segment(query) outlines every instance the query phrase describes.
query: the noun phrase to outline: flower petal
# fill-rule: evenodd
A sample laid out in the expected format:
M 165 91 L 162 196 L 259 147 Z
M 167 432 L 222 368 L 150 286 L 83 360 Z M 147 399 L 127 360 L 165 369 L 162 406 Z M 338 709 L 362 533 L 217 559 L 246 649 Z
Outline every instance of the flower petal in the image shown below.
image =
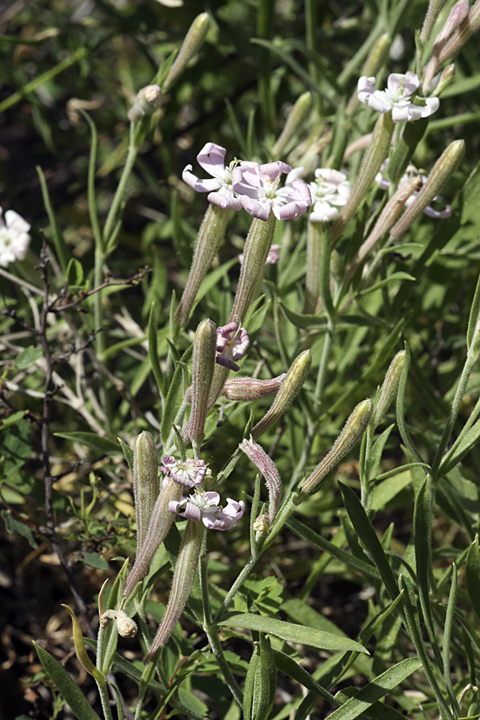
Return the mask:
M 197 156 L 197 161 L 202 168 L 211 175 L 215 177 L 219 175 L 223 178 L 225 170 L 225 161 L 226 149 L 214 143 L 208 142 L 202 149 Z

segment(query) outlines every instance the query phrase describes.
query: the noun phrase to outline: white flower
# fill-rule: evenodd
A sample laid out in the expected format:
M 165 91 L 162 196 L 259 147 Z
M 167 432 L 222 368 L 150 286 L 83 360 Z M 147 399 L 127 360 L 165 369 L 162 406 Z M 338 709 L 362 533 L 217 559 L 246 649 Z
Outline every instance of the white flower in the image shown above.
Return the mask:
M 309 185 L 313 203 L 313 208 L 309 220 L 312 222 L 326 222 L 334 219 L 338 216 L 339 212 L 337 208 L 345 205 L 351 194 L 351 186 L 345 174 L 333 169 L 317 169 L 315 172 L 316 181 L 311 182 Z
M 26 254 L 29 245 L 30 239 L 28 232 L 31 226 L 13 210 L 9 210 L 5 211 L 4 220 L 1 216 L 1 208 L 0 210 L 0 267 L 6 267 L 16 260 L 23 260 Z
M 242 206 L 239 199 L 234 193 L 232 186 L 232 175 L 231 168 L 225 166 L 224 162 L 226 153 L 226 149 L 209 141 L 203 148 L 197 156 L 198 164 L 213 178 L 204 180 L 200 179 L 192 173 L 192 165 L 187 165 L 183 171 L 182 176 L 184 182 L 198 192 L 208 192 L 207 200 L 212 203 L 224 209 L 240 210 Z
M 410 164 L 407 168 L 406 173 L 399 179 L 398 187 L 400 187 L 406 183 L 410 178 L 417 176 L 421 178 L 424 185 L 428 178 L 426 175 L 420 173 L 414 165 Z M 380 170 L 375 179 L 382 189 L 387 190 L 390 186 L 390 181 L 387 176 L 388 162 L 388 158 L 382 165 Z M 446 205 L 444 209 L 439 212 L 430 206 L 426 207 L 423 212 L 428 216 L 437 219 L 444 219 L 451 216 L 451 209 L 450 205 Z M 406 208 L 410 207 L 418 196 L 418 192 L 415 192 L 406 200 L 405 205 Z M 437 198 L 437 195 L 433 200 L 434 202 Z
M 426 98 L 424 107 L 411 103 L 411 97 L 417 90 L 419 86 L 419 78 L 412 71 L 404 74 L 392 73 L 389 77 L 387 83 L 387 89 L 382 91 L 374 89 L 375 78 L 363 76 L 358 81 L 357 93 L 359 101 L 371 108 L 383 114 L 391 111 L 393 123 L 408 122 L 428 117 L 439 108 L 439 98 Z

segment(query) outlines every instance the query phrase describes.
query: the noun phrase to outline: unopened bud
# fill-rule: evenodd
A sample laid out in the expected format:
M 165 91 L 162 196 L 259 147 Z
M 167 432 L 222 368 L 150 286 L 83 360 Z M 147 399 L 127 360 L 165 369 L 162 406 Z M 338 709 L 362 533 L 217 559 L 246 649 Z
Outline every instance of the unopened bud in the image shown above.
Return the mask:
M 203 437 L 206 417 L 208 410 L 208 397 L 215 365 L 217 333 L 215 324 L 208 319 L 201 322 L 198 327 L 195 335 L 192 364 L 192 394 L 190 418 L 184 432 L 184 439 L 196 441 Z
M 229 379 L 223 387 L 221 395 L 226 397 L 232 401 L 242 401 L 247 402 L 252 401 L 275 394 L 279 389 L 286 376 L 285 373 L 269 380 L 263 380 L 246 377 L 241 377 Z
M 380 396 L 373 413 L 371 422 L 374 427 L 380 424 L 387 412 L 397 392 L 402 371 L 404 366 L 406 354 L 404 350 L 397 353 L 390 365 L 387 371 L 381 390 Z
M 355 257 L 349 266 L 347 272 L 348 276 L 352 277 L 357 268 L 379 241 L 390 229 L 403 209 L 407 200 L 413 193 L 418 192 L 422 187 L 423 181 L 420 175 L 411 178 L 397 189 L 395 193 L 385 206 L 368 238 L 363 243 Z
M 134 446 L 133 475 L 133 487 L 137 528 L 137 554 L 144 543 L 148 525 L 159 493 L 158 458 L 157 452 L 152 435 L 145 430 L 136 438 Z
M 420 43 L 425 44 L 428 40 L 432 31 L 439 14 L 446 3 L 446 0 L 430 0 L 427 12 L 420 36 Z
M 272 149 L 272 156 L 279 156 L 290 141 L 297 133 L 307 118 L 309 117 L 312 106 L 312 96 L 310 92 L 304 92 L 297 100 L 293 106 L 289 114 L 283 130 Z
M 124 610 L 108 610 L 100 617 L 100 623 L 102 627 L 106 627 L 111 620 L 114 620 L 119 634 L 122 637 L 130 638 L 135 636 L 138 630 L 137 625 L 134 620 L 127 615 Z
M 358 404 L 348 419 L 342 431 L 329 452 L 312 473 L 303 483 L 301 487 L 303 493 L 310 494 L 319 489 L 322 482 L 326 477 L 341 461 L 346 456 L 349 451 L 360 439 L 371 418 L 373 410 L 373 405 L 372 401 L 368 399 Z
M 169 89 L 185 69 L 188 63 L 198 52 L 202 46 L 206 38 L 210 25 L 209 17 L 207 13 L 201 13 L 194 20 L 187 34 L 176 58 L 164 82 L 164 88 Z
M 480 0 L 477 0 L 471 7 L 468 15 L 461 23 L 441 49 L 438 55 L 438 65 L 440 65 L 459 51 L 471 37 L 480 27 Z
M 194 250 L 192 263 L 186 285 L 184 289 L 180 303 L 175 314 L 175 322 L 177 326 L 182 328 L 187 325 L 191 310 L 202 281 L 210 268 L 225 233 L 226 226 L 228 221 L 229 211 L 210 202 L 199 230 Z
M 353 216 L 360 203 L 370 188 L 388 153 L 394 128 L 391 111 L 379 116 L 376 123 L 370 144 L 366 153 L 355 184 L 349 198 L 340 213 L 331 230 L 331 238 L 332 246 L 339 240 L 348 223 Z
M 391 231 L 391 235 L 397 240 L 401 239 L 410 226 L 415 220 L 435 198 L 443 186 L 456 170 L 460 164 L 463 158 L 465 150 L 465 142 L 462 140 L 458 140 L 451 143 L 441 156 L 436 163 L 429 176 L 415 200 L 410 206 L 398 222 L 394 226 Z
M 240 445 L 240 448 L 255 465 L 265 479 L 268 488 L 269 496 L 269 521 L 273 522 L 279 507 L 282 491 L 282 485 L 280 475 L 273 460 L 268 456 L 261 446 L 256 443 L 251 437 L 249 440 L 244 439 Z
M 270 518 L 266 515 L 259 515 L 256 519 L 253 524 L 253 529 L 256 534 L 257 539 L 261 536 L 265 535 L 268 531 L 270 527 Z
M 455 64 L 452 63 L 446 67 L 443 71 L 441 75 L 437 86 L 433 95 L 440 96 L 444 90 L 452 84 L 455 78 Z
M 143 116 L 153 114 L 158 107 L 160 106 L 162 93 L 161 88 L 157 85 L 150 85 L 141 89 L 137 94 L 133 105 L 128 112 L 128 119 L 132 122 L 137 122 L 142 119 Z
M 205 529 L 202 523 L 188 520 L 186 528 L 183 536 L 178 555 L 168 603 L 161 623 L 148 654 L 145 659 L 145 665 L 149 662 L 154 654 L 160 647 L 165 645 L 182 613 L 191 591 L 196 572 Z
M 169 503 L 179 501 L 182 495 L 182 485 L 168 478 L 164 481 L 151 515 L 144 542 L 141 548 L 137 550 L 136 559 L 123 588 L 123 594 L 128 597 L 134 590 L 139 581 L 147 574 L 150 564 L 156 551 L 165 538 L 174 520 L 174 516 L 169 510 Z
M 298 394 L 305 381 L 311 366 L 311 350 L 306 350 L 297 357 L 292 364 L 268 412 L 252 430 L 252 437 L 255 441 L 265 432 L 269 429 L 281 418 Z

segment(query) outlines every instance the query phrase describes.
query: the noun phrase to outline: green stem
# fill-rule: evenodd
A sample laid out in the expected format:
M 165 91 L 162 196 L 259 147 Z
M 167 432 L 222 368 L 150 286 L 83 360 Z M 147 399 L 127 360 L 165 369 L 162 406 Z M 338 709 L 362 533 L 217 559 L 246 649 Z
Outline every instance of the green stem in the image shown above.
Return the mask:
M 99 693 L 105 720 L 113 720 L 113 716 L 109 701 L 109 697 L 106 683 L 104 684 L 97 682 L 97 685 Z
M 220 606 L 214 619 L 214 624 L 219 623 L 226 611 L 230 603 L 245 580 L 249 575 L 260 556 L 261 552 L 258 552 L 254 555 L 252 554 L 249 560 L 237 577 L 229 591 Z
M 432 478 L 434 482 L 439 479 L 437 476 L 438 470 L 446 447 L 450 438 L 455 423 L 471 372 L 477 358 L 473 353 L 469 352 L 467 356 L 455 395 L 446 425 L 439 444 L 432 466 Z
M 107 255 L 112 249 L 109 244 L 117 219 L 117 215 L 122 201 L 126 185 L 137 155 L 138 149 L 135 140 L 135 124 L 131 122 L 130 129 L 130 139 L 127 157 L 122 173 L 105 225 L 103 235 L 103 244 Z
M 329 324 L 323 345 L 322 354 L 319 367 L 314 397 L 316 402 L 320 402 L 323 394 L 326 378 L 328 363 L 330 356 L 330 352 L 332 345 L 334 326 Z

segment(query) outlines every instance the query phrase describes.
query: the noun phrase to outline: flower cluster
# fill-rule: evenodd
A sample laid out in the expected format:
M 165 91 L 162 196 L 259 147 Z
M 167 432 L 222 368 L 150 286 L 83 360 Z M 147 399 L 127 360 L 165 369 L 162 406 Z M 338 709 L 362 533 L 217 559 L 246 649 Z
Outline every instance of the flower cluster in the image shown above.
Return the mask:
M 180 515 L 190 520 L 197 522 L 201 520 L 208 529 L 213 529 L 223 531 L 231 530 L 236 525 L 238 520 L 243 516 L 245 508 L 245 501 L 238 502 L 227 497 L 227 505 L 224 509 L 219 504 L 220 496 L 217 492 L 211 491 L 205 492 L 197 492 L 186 498 L 182 497 L 179 501 L 173 501 L 169 503 L 169 508 L 172 513 Z
M 7 210 L 2 219 L 2 212 L 0 208 L 0 267 L 6 267 L 11 263 L 17 260 L 23 260 L 27 252 L 30 241 L 30 237 L 28 233 L 30 226 L 22 217 L 12 210 Z
M 171 456 L 164 456 L 161 469 L 165 476 L 169 477 L 177 483 L 185 487 L 192 488 L 202 483 L 208 471 L 208 467 L 205 461 L 188 458 L 184 461 L 177 460 Z
M 236 160 L 229 166 L 225 166 L 225 149 L 213 143 L 207 143 L 197 157 L 199 164 L 213 179 L 201 180 L 193 174 L 191 165 L 187 165 L 182 174 L 183 181 L 198 192 L 208 192 L 208 201 L 222 208 L 238 210 L 242 207 L 252 216 L 266 222 L 271 212 L 280 220 L 291 219 L 303 215 L 312 203 L 310 192 L 307 184 L 298 178 L 298 172 L 285 163 L 279 161 L 260 165 L 254 162 L 240 162 Z M 284 187 L 280 187 L 281 176 L 287 174 Z
M 358 82 L 357 93 L 359 101 L 382 114 L 392 111 L 392 119 L 394 123 L 415 121 L 421 118 L 426 118 L 435 112 L 439 106 L 439 98 L 426 98 L 424 107 L 411 102 L 411 97 L 418 89 L 420 82 L 418 76 L 410 71 L 405 74 L 392 73 L 389 77 L 387 83 L 387 90 L 375 90 L 375 77 L 360 77 Z
M 407 168 L 406 173 L 399 179 L 399 187 L 404 185 L 410 178 L 418 176 L 422 181 L 424 185 L 427 180 L 427 176 L 421 174 L 413 164 L 410 164 Z M 383 164 L 375 179 L 381 188 L 385 190 L 390 187 L 390 181 L 387 176 L 388 164 L 388 158 Z M 451 207 L 447 204 L 444 209 L 439 212 L 430 206 L 428 206 L 424 209 L 424 213 L 428 216 L 437 219 L 444 219 L 450 217 L 451 213 Z M 417 191 L 409 197 L 405 203 L 406 208 L 410 207 L 413 203 L 418 195 Z M 435 196 L 432 200 L 436 200 Z
M 217 349 L 216 363 L 234 371 L 239 371 L 239 366 L 235 363 L 244 356 L 250 344 L 250 340 L 247 331 L 243 328 L 239 329 L 237 323 L 231 322 L 224 326 L 217 328 L 217 340 L 216 351 Z
M 205 492 L 196 489 L 211 472 L 205 461 L 188 458 L 184 461 L 178 460 L 171 456 L 164 456 L 161 469 L 165 476 L 164 484 L 172 480 L 176 483 L 190 489 L 195 488 L 195 492 L 187 497 L 182 497 L 178 500 L 173 500 L 168 503 L 168 507 L 171 513 L 183 516 L 187 519 L 197 522 L 201 520 L 207 528 L 223 531 L 233 528 L 243 515 L 245 508 L 244 500 L 239 502 L 228 498 L 226 508 L 219 505 L 220 495 L 216 492 L 209 491 Z
M 313 204 L 313 208 L 309 220 L 312 222 L 327 222 L 336 218 L 339 213 L 338 207 L 344 206 L 351 194 L 351 186 L 344 173 L 338 171 L 333 169 L 324 169 L 320 168 L 315 171 L 315 178 L 317 179 L 309 184 Z

